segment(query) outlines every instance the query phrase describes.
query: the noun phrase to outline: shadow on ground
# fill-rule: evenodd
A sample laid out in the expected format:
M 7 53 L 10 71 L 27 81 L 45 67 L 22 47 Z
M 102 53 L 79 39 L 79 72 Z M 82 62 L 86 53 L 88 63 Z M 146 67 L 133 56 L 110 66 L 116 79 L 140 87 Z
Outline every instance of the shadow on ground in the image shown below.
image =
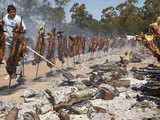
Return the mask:
M 9 90 L 8 86 L 4 86 L 0 87 L 0 95 L 4 95 L 2 96 L 6 95 L 9 95 L 14 93 L 19 90 L 24 89 L 25 89 L 27 88 L 20 85 L 22 84 L 15 84 L 14 86 L 13 84 Z
M 59 87 L 62 86 L 73 86 L 75 83 L 75 81 L 64 81 L 58 85 Z
M 56 70 L 57 73 L 62 73 L 72 71 L 77 70 L 75 68 L 71 67 L 67 67 L 67 68 Z
M 43 78 L 45 78 L 43 76 L 39 76 L 35 78 L 31 81 L 36 82 L 43 82 Z

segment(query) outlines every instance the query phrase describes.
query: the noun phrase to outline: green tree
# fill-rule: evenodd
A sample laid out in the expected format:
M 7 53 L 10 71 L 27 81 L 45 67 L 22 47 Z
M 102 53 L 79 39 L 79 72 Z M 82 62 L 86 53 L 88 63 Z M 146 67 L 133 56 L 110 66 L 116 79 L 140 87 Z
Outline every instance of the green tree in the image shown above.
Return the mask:
M 86 20 L 90 17 L 92 16 L 88 14 L 88 11 L 86 11 L 86 7 L 85 4 L 83 4 L 79 5 L 79 3 L 75 3 L 70 10 L 71 13 L 72 23 L 77 25 L 79 27 L 83 29 L 84 28 L 88 25 L 86 25 Z
M 160 4 L 159 0 L 145 0 L 144 5 L 141 9 L 141 16 L 143 19 L 144 20 L 143 23 L 144 26 L 147 26 L 156 20 L 156 17 L 160 16 Z
M 117 14 L 114 7 L 110 6 L 111 7 L 108 7 L 102 10 L 102 14 L 100 24 L 101 22 L 101 28 L 104 34 L 109 34 L 107 33 L 115 32 L 115 18 L 117 15 Z
M 139 8 L 136 6 L 137 0 L 127 0 L 127 1 L 117 6 L 116 9 L 118 11 L 119 15 L 116 19 L 117 21 L 117 23 L 119 27 L 118 29 L 124 33 L 134 33 L 138 32 L 141 28 L 142 27 L 141 24 L 143 20 L 142 19 L 140 12 L 141 11 L 140 8 Z
M 49 20 L 52 26 L 56 27 L 60 27 L 63 26 L 63 25 L 65 21 L 65 13 L 64 8 L 58 7 L 54 7 L 56 8 L 48 8 L 51 9 L 47 12 L 49 12 L 49 17 L 48 15 L 49 19 Z
M 56 7 L 60 8 L 64 8 L 70 1 L 71 0 L 54 0 L 54 1 L 56 5 Z

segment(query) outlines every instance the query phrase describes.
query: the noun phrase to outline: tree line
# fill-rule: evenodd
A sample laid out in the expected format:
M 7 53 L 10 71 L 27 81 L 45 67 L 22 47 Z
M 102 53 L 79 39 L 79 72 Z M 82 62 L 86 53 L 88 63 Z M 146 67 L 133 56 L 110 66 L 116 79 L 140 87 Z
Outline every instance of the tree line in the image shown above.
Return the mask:
M 86 5 L 84 4 L 74 3 L 72 7 L 70 9 L 71 17 L 71 21 L 67 24 L 66 19 L 65 8 L 68 7 L 68 3 L 72 0 L 55 0 L 51 1 L 55 3 L 54 7 L 48 0 L 28 0 L 23 0 L 23 2 L 19 0 L 15 0 L 15 3 L 24 8 L 21 8 L 24 15 L 24 19 L 29 19 L 30 22 L 34 22 L 33 20 L 33 16 L 30 15 L 31 13 L 39 17 L 35 18 L 35 19 L 39 19 L 39 21 L 43 21 L 49 25 L 51 27 L 56 27 L 64 29 L 66 33 L 73 34 L 78 34 L 97 35 L 101 35 L 106 36 L 109 34 L 137 34 L 142 31 L 144 31 L 147 29 L 148 25 L 155 21 L 156 17 L 160 16 L 160 4 L 159 0 L 144 0 L 144 2 L 143 6 L 139 7 L 138 4 L 138 0 L 127 0 L 124 2 L 120 4 L 115 7 L 111 6 L 105 8 L 101 10 L 102 15 L 100 20 L 95 19 L 92 14 L 89 13 L 86 9 Z

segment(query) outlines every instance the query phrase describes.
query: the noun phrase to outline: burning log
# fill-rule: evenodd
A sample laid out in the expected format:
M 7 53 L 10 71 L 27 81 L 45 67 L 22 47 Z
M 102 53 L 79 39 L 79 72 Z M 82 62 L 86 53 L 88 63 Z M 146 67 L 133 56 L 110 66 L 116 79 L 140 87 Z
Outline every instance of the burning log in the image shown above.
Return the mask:
M 50 31 L 48 34 L 49 35 L 48 44 L 48 50 L 47 59 L 50 60 L 54 65 L 55 63 L 55 56 L 56 42 L 56 32 L 55 34 L 56 30 L 57 29 L 53 29 L 51 33 Z M 52 65 L 47 62 L 47 65 L 50 67 L 52 67 Z
M 45 32 L 44 28 L 40 28 L 38 41 L 37 44 L 35 51 L 41 55 L 45 54 L 44 53 L 45 46 L 44 42 L 44 38 Z M 40 57 L 38 55 L 34 54 L 34 59 L 32 63 L 33 65 L 37 65 L 35 64 L 40 63 Z
M 18 108 L 13 108 L 8 114 L 7 118 L 5 119 L 8 120 L 17 120 L 18 116 L 18 112 L 19 112 Z
M 81 91 L 77 93 L 73 94 L 68 97 L 68 103 L 72 105 L 82 102 L 86 100 L 89 100 L 90 99 L 96 94 L 95 91 L 93 91 L 89 89 L 86 90 L 82 91 Z
M 5 37 L 4 30 L 3 25 L 4 27 L 4 23 L 1 17 L 0 20 L 0 62 L 1 64 L 5 53 Z
M 26 43 L 25 36 L 25 32 L 22 26 L 16 25 L 13 31 L 13 39 L 11 45 L 11 52 L 7 61 L 7 65 L 6 68 L 8 73 L 10 77 L 10 79 L 15 78 L 16 76 L 16 66 L 17 66 L 19 61 L 20 61 L 24 58 L 26 50 Z

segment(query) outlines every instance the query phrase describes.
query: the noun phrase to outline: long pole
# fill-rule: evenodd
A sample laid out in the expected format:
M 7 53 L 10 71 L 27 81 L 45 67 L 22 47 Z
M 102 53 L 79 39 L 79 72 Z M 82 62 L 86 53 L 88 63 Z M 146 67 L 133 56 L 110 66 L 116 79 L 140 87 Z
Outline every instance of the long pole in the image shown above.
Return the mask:
M 30 51 L 34 53 L 40 57 L 45 61 L 49 63 L 54 66 L 54 64 L 43 56 L 38 53 L 34 50 L 28 46 L 26 48 L 30 50 Z M 10 43 L 6 42 L 7 45 L 10 45 Z

